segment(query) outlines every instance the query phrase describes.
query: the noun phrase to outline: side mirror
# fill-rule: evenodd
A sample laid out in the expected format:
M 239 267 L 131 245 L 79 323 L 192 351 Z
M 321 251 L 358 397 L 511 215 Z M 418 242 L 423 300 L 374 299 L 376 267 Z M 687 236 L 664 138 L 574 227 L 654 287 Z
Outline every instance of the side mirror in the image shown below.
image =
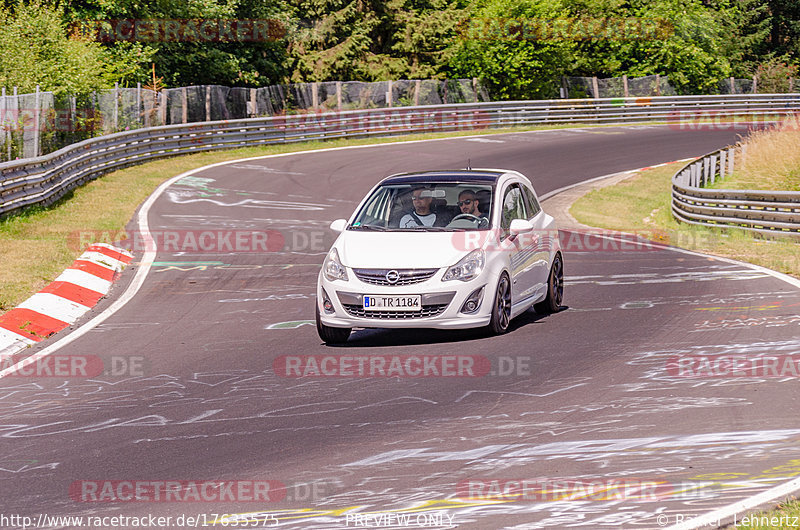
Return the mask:
M 347 223 L 347 219 L 337 219 L 330 224 L 330 229 L 338 233 L 340 233 L 344 231 Z
M 509 231 L 511 236 L 515 237 L 520 234 L 529 232 L 533 230 L 533 225 L 530 221 L 523 219 L 513 219 L 510 224 Z

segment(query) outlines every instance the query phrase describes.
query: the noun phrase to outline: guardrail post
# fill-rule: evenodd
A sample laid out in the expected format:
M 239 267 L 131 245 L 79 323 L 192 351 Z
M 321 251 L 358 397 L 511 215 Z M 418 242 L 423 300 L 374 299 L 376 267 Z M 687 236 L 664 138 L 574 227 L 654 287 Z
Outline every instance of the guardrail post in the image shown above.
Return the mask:
M 113 124 L 113 131 L 116 132 L 119 130 L 119 83 L 115 81 L 114 94 L 114 101 Z
M 5 129 L 6 113 L 7 104 L 6 99 L 6 87 L 0 87 L 0 101 L 2 104 L 2 108 L 0 108 L 0 128 Z M 3 139 L 5 142 L 6 138 Z
M 313 81 L 312 86 L 312 106 L 315 113 L 318 109 L 318 83 Z
M 167 119 L 167 97 L 166 93 L 164 89 L 156 93 L 158 97 L 159 107 L 159 112 L 161 120 L 161 125 L 166 125 Z
M 752 93 L 755 94 L 757 94 L 757 77 L 755 74 L 752 79 L 753 79 Z
M 703 173 L 700 186 L 703 187 L 706 185 L 709 179 L 710 165 L 710 160 L 707 158 L 703 158 Z
M 335 87 L 336 85 L 337 111 L 341 111 L 342 103 L 342 86 L 341 81 L 337 81 Z
M 211 109 L 210 92 L 210 88 L 207 84 L 205 87 L 205 121 L 211 121 Z
M 624 97 L 629 97 L 628 79 L 626 74 L 622 76 Z
M 720 151 L 720 180 L 724 179 L 725 177 L 726 165 L 726 154 L 727 154 L 725 149 L 724 149 Z
M 34 137 L 33 156 L 38 158 L 39 154 L 40 124 L 40 112 L 39 108 L 41 99 L 40 98 L 40 89 L 39 85 L 36 85 L 35 97 L 34 110 Z
M 420 81 L 419 79 L 415 81 L 414 98 L 414 106 L 418 106 L 419 104 L 419 100 L 421 85 L 421 79 Z
M 249 89 L 250 103 L 250 113 L 248 117 L 254 117 L 258 115 L 258 104 L 256 94 L 257 94 L 256 89 Z
M 735 88 L 735 82 L 734 77 L 731 76 L 729 79 L 730 92 L 731 94 L 735 94 L 736 93 Z
M 143 119 L 144 109 L 142 97 L 142 91 L 141 82 L 137 82 L 137 105 L 136 109 L 137 118 L 137 122 L 140 127 L 143 125 Z
M 388 89 L 386 93 L 386 96 L 387 106 L 391 108 L 393 103 L 392 96 L 393 83 L 391 79 L 388 82 Z
M 732 175 L 734 171 L 734 167 L 735 161 L 734 162 L 735 155 L 735 151 L 733 147 L 732 147 L 728 149 L 728 175 Z
M 598 80 L 596 76 L 593 76 L 592 80 L 593 94 L 595 99 L 599 99 L 599 91 Z
M 717 158 L 715 155 L 710 157 L 710 163 L 709 161 L 710 168 L 709 175 L 709 179 L 706 183 L 706 185 L 715 183 L 716 168 Z
M 182 87 L 181 93 L 182 99 L 182 123 L 188 123 L 188 96 L 187 87 Z
M 660 90 L 660 74 L 656 74 L 656 96 L 660 96 L 661 95 Z

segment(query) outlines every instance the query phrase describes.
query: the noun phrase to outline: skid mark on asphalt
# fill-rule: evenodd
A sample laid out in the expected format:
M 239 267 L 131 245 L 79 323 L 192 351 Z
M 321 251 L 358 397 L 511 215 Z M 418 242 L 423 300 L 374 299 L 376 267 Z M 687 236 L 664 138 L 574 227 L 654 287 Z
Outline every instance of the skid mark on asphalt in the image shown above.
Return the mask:
M 749 269 L 731 270 L 689 272 L 691 271 L 664 274 L 652 273 L 643 273 L 607 275 L 565 276 L 565 282 L 570 285 L 590 284 L 599 285 L 623 285 L 652 284 L 732 280 L 737 281 L 769 278 L 769 275 Z
M 730 376 L 718 375 L 711 377 L 690 377 L 682 374 L 675 368 L 676 360 L 683 358 L 694 359 L 707 359 L 713 364 L 715 360 L 736 358 L 747 359 L 751 361 L 778 356 L 782 358 L 791 357 L 800 363 L 800 340 L 783 340 L 756 342 L 747 344 L 737 343 L 702 345 L 692 345 L 674 348 L 656 349 L 634 353 L 626 364 L 642 369 L 638 382 L 616 384 L 615 387 L 627 392 L 656 391 L 673 391 L 677 388 L 726 387 L 740 388 L 744 385 L 794 383 L 798 381 L 798 375 L 786 375 L 774 377 L 767 377 L 763 375 L 737 375 L 730 369 Z M 795 371 L 800 374 L 800 370 Z

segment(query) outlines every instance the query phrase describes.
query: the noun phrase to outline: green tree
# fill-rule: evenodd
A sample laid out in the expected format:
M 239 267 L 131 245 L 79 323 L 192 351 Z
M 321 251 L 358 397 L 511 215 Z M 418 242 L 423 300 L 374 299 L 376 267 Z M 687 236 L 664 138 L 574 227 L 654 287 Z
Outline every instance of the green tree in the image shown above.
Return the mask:
M 553 21 L 566 19 L 567 12 L 565 6 L 556 0 L 485 0 L 473 4 L 469 19 L 462 25 L 459 37 L 452 45 L 450 64 L 453 74 L 457 76 L 481 78 L 494 98 L 507 99 L 531 99 L 557 97 L 560 76 L 571 68 L 575 46 L 575 41 L 554 34 Z
M 736 31 L 730 21 L 735 19 L 735 9 L 720 1 L 711 6 L 709 1 L 693 0 L 633 0 L 604 12 L 609 22 L 597 38 L 579 40 L 572 75 L 596 75 L 602 77 L 658 75 L 668 75 L 671 84 L 681 93 L 705 93 L 716 90 L 717 82 L 731 73 L 729 35 Z M 574 16 L 579 13 L 574 4 L 570 10 Z
M 256 0 L 190 0 L 183 2 L 160 0 L 145 3 L 134 0 L 74 0 L 68 4 L 67 13 L 69 19 L 77 27 L 88 27 L 96 37 L 101 39 L 109 54 L 125 67 L 125 80 L 146 82 L 150 77 L 150 62 L 154 63 L 157 75 L 164 78 L 166 86 L 181 86 L 201 84 L 215 84 L 239 86 L 261 86 L 281 82 L 287 75 L 286 43 L 272 29 L 285 28 L 289 21 L 287 5 L 281 0 L 267 3 Z M 252 31 L 252 25 L 241 24 L 241 28 L 251 28 L 240 35 L 234 30 L 222 38 L 203 33 L 203 22 L 213 27 L 215 22 L 221 21 L 230 28 L 231 21 L 269 20 L 270 33 Z M 123 19 L 149 24 L 156 29 L 150 34 L 139 38 L 120 30 L 107 32 L 104 25 L 92 22 Z M 180 24 L 180 32 L 168 34 L 164 28 L 167 21 Z
M 69 34 L 63 19 L 63 10 L 44 3 L 20 3 L 13 10 L 0 9 L 0 86 L 10 87 L 17 86 L 21 92 L 32 92 L 38 84 L 42 90 L 52 91 L 58 96 L 63 94 L 78 95 L 86 94 L 98 88 L 113 86 L 113 68 L 109 68 L 106 55 L 100 45 Z
M 292 81 L 355 80 L 371 81 L 404 78 L 425 78 L 438 76 L 446 68 L 449 45 L 464 14 L 463 6 L 455 0 L 293 0 L 294 14 L 297 20 L 290 45 L 290 52 L 293 62 Z
M 740 10 L 741 15 L 739 20 L 740 28 L 738 36 L 740 40 L 742 50 L 741 57 L 746 64 L 759 63 L 774 57 L 786 56 L 795 60 L 800 59 L 800 4 L 795 0 L 739 0 Z

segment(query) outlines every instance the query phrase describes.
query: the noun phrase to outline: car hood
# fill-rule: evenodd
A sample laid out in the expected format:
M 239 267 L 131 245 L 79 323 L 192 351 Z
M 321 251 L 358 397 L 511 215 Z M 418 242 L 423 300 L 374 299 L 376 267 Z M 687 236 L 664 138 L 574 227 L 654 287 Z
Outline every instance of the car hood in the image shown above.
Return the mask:
M 464 232 L 369 232 L 345 231 L 336 244 L 342 264 L 347 267 L 356 268 L 378 268 L 382 269 L 405 268 L 441 268 L 453 265 L 469 252 L 464 246 Z

